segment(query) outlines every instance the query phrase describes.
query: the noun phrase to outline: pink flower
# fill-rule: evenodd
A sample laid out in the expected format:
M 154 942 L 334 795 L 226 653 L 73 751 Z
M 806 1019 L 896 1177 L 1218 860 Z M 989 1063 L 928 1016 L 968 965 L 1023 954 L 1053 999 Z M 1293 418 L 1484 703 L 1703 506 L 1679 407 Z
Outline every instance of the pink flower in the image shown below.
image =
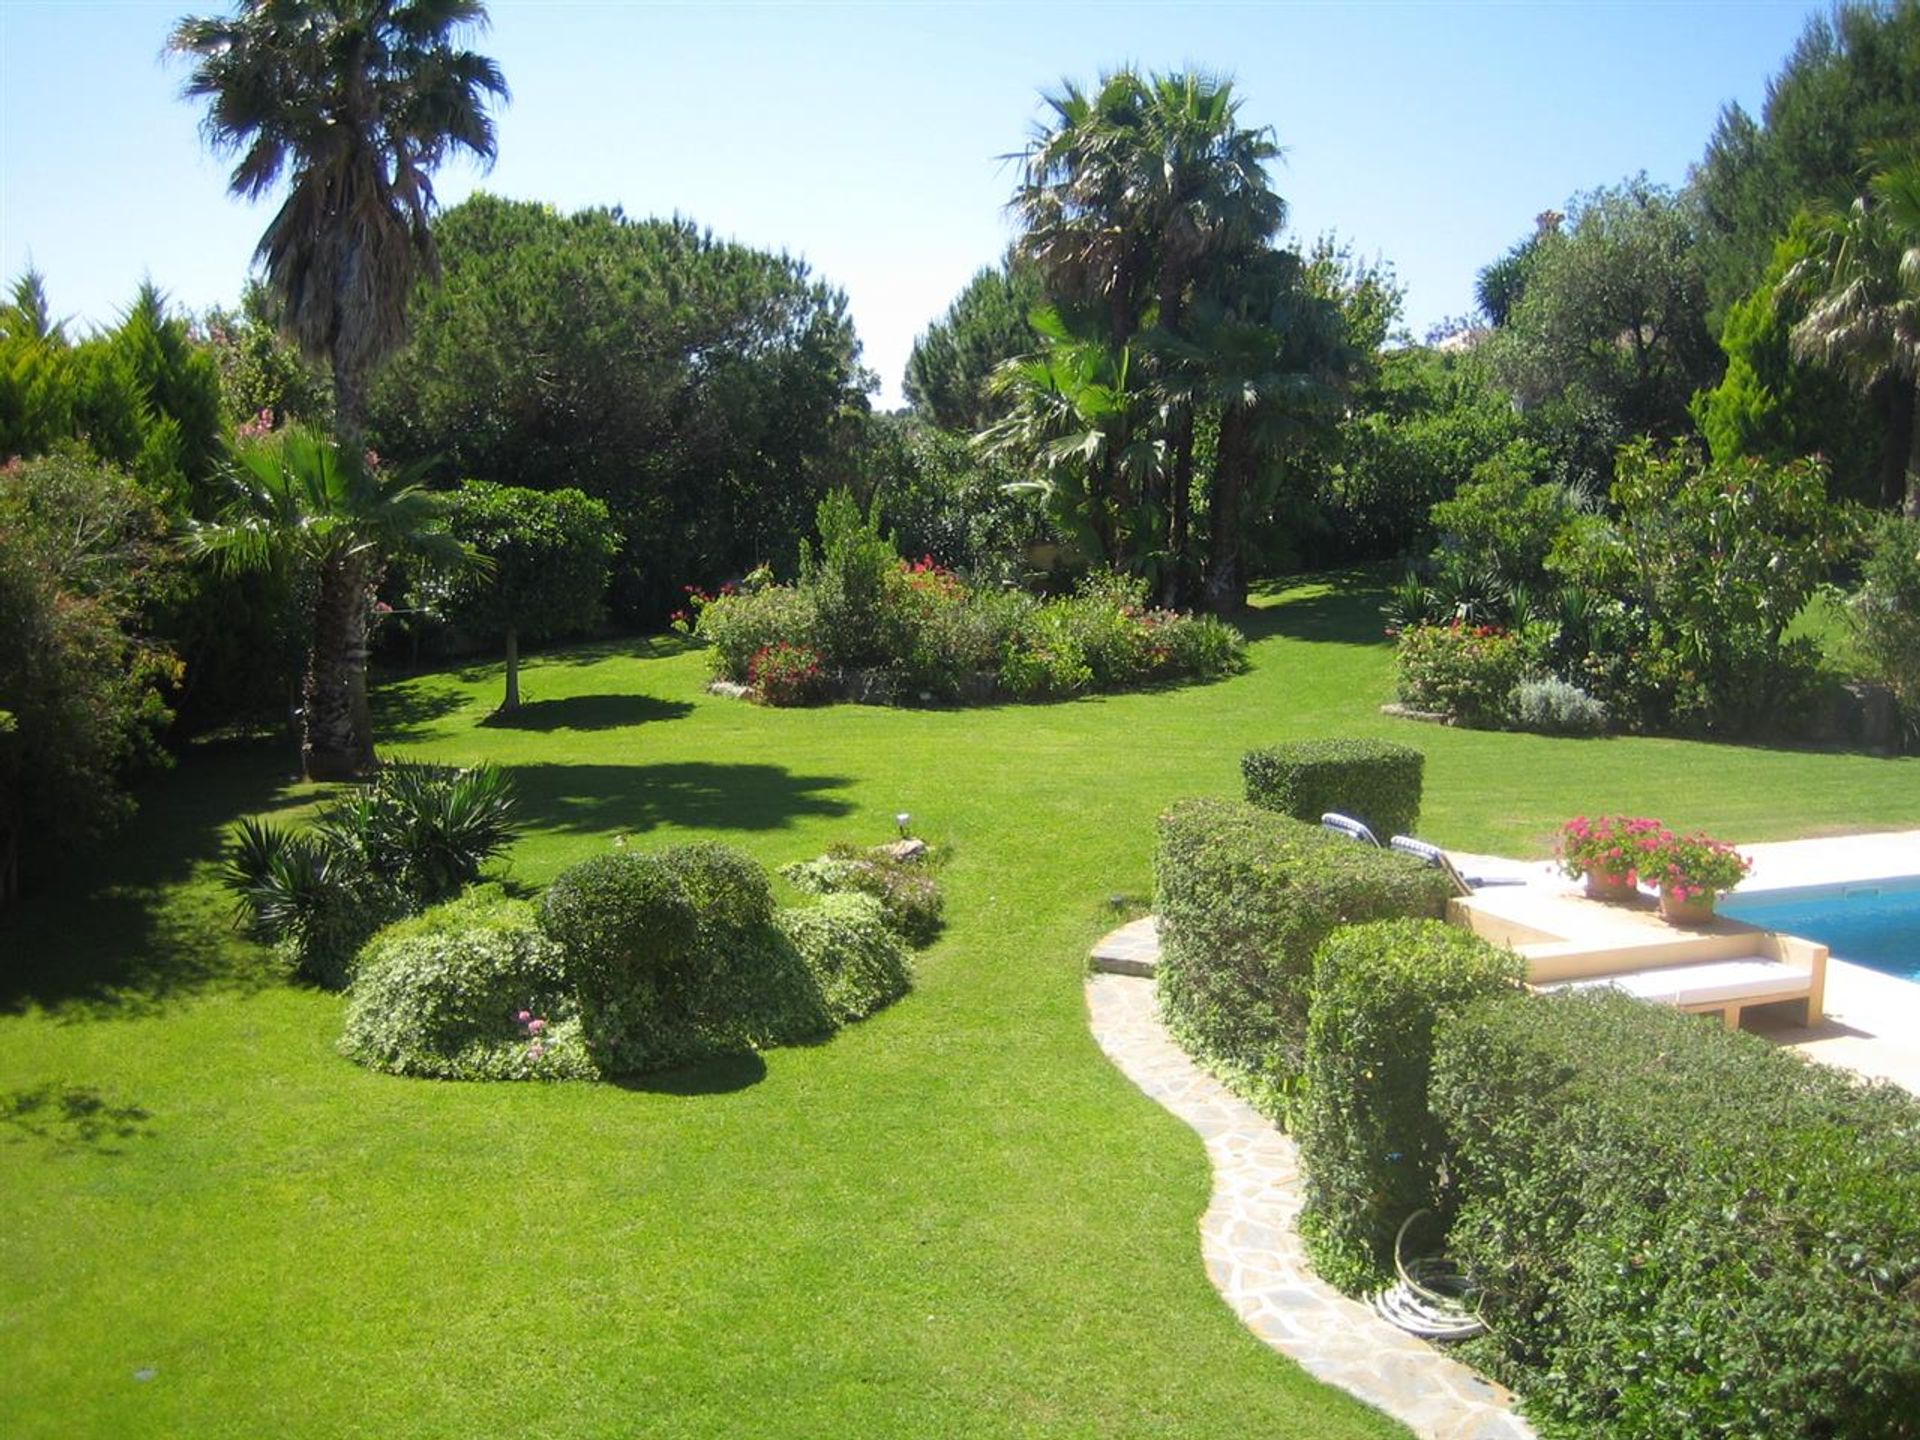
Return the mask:
M 545 1052 L 545 1047 L 537 1041 L 529 1046 L 528 1053 L 529 1059 L 538 1060 L 544 1056 Z
M 523 1009 L 517 1013 L 516 1017 L 517 1021 L 523 1024 L 529 1022 L 532 1018 L 531 1012 Z
M 528 1028 L 530 1032 L 536 1035 L 540 1034 L 545 1030 L 547 1022 L 541 1018 L 534 1018 L 528 1022 Z

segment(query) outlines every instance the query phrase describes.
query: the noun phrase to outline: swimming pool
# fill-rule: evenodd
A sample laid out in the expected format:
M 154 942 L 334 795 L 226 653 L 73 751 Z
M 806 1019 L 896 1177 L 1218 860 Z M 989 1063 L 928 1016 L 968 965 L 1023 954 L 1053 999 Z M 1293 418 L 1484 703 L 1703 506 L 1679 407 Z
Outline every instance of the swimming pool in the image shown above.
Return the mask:
M 1755 925 L 1825 943 L 1834 956 L 1905 979 L 1920 981 L 1920 876 L 1734 895 L 1720 901 L 1720 913 Z

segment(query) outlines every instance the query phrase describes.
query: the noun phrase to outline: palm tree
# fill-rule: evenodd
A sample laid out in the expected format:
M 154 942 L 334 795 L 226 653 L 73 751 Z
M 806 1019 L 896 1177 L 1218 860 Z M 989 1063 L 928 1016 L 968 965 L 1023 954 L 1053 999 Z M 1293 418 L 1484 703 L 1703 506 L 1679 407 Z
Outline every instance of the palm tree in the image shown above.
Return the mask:
M 1070 83 L 1045 99 L 1050 112 L 1019 159 L 1022 172 L 1011 207 L 1025 228 L 1018 251 L 1039 266 L 1050 296 L 1066 307 L 1101 309 L 1108 348 L 1150 363 L 1159 348 L 1140 344 L 1147 327 L 1177 338 L 1194 296 L 1216 287 L 1223 273 L 1267 246 L 1285 221 L 1285 202 L 1269 187 L 1265 166 L 1281 153 L 1268 129 L 1243 129 L 1230 82 L 1200 72 L 1150 75 L 1124 70 L 1105 77 L 1091 94 Z M 1164 461 L 1143 472 L 1140 508 L 1156 527 L 1139 555 L 1125 557 L 1137 567 L 1155 555 L 1163 602 L 1186 601 L 1198 561 L 1189 553 L 1196 417 L 1191 406 L 1171 405 L 1152 416 Z M 1128 451 L 1133 437 L 1115 437 L 1114 453 Z
M 437 254 L 429 224 L 434 202 L 431 174 L 450 153 L 463 151 L 485 163 L 495 155 L 495 133 L 486 102 L 507 99 L 507 87 L 492 60 L 454 45 L 455 31 L 487 21 L 481 0 L 244 0 L 232 18 L 184 18 L 172 30 L 168 48 L 196 60 L 184 94 L 210 101 L 203 129 L 213 151 L 240 157 L 229 184 L 233 194 L 255 201 L 288 176 L 290 191 L 261 238 L 256 255 L 281 303 L 288 333 L 310 357 L 331 364 L 339 433 L 351 445 L 363 427 L 366 384 L 376 366 L 405 340 L 407 305 L 418 279 L 437 274 Z
M 1007 361 L 994 375 L 992 390 L 1012 402 L 1005 416 L 975 437 L 983 449 L 1034 463 L 1044 478 L 1036 482 L 1058 518 L 1110 566 L 1140 568 L 1150 557 L 1139 552 L 1143 539 L 1151 549 L 1154 517 L 1144 512 L 1143 495 L 1163 462 L 1162 448 L 1150 425 L 1154 395 L 1137 373 L 1135 352 L 1083 334 L 1098 327 L 1075 323 L 1061 311 L 1050 307 L 1035 312 L 1030 321 L 1043 347 L 1036 355 Z
M 192 530 L 193 550 L 229 571 L 280 571 L 310 610 L 310 640 L 302 682 L 302 766 L 310 779 L 346 779 L 375 763 L 365 675 L 370 599 L 388 556 L 411 552 L 432 563 L 453 566 L 475 563 L 472 555 L 439 526 L 442 500 L 404 478 L 384 473 L 357 449 L 342 446 L 306 430 L 292 427 L 256 440 L 243 440 L 235 446 L 231 499 L 221 519 Z
M 1820 238 L 1812 253 L 1788 272 L 1779 289 L 1784 299 L 1812 295 L 1803 319 L 1792 328 L 1791 343 L 1796 355 L 1841 373 L 1863 390 L 1889 386 L 1894 394 L 1892 455 L 1904 458 L 1904 506 L 1908 515 L 1920 517 L 1920 150 L 1882 152 L 1883 167 L 1870 179 L 1867 191 L 1844 213 L 1819 217 Z

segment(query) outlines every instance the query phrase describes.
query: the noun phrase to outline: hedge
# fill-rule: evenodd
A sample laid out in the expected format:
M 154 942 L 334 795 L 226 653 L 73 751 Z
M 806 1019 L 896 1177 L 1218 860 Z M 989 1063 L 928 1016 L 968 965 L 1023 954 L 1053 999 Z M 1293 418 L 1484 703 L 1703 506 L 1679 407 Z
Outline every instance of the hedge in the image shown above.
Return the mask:
M 1326 739 L 1290 743 L 1246 752 L 1241 762 L 1247 801 L 1305 822 L 1317 823 L 1325 812 L 1339 812 L 1365 821 L 1383 843 L 1394 834 L 1415 834 L 1421 805 L 1424 759 L 1422 752 L 1394 742 L 1356 739 Z
M 1920 1436 L 1920 1102 L 1690 1016 L 1604 991 L 1545 996 L 1488 996 L 1439 1021 L 1430 1102 L 1448 1137 L 1461 1201 L 1449 1248 L 1480 1286 L 1490 1335 L 1473 1343 L 1478 1363 L 1525 1392 L 1537 1414 L 1584 1433 L 1668 1440 L 1731 1436 L 1792 1440 L 1855 1436 L 1905 1440 Z
M 1293 1118 L 1307 1180 L 1301 1231 L 1319 1273 L 1353 1293 L 1392 1278 L 1395 1239 L 1403 1222 L 1420 1210 L 1433 1211 L 1443 1230 L 1446 1201 L 1441 1189 L 1445 1138 L 1427 1105 L 1433 1031 L 1438 1015 L 1484 993 L 1515 989 L 1524 978 L 1525 963 L 1512 953 L 1442 921 L 1418 919 L 1384 921 L 1336 929 L 1315 953 L 1304 1084 Z
M 1189 1050 L 1225 1073 L 1269 1113 L 1279 1114 L 1301 1070 L 1304 1054 L 1312 954 L 1336 925 L 1402 917 L 1441 917 L 1451 887 L 1439 872 L 1395 852 L 1364 846 L 1244 802 L 1208 797 L 1179 802 L 1160 817 L 1155 859 L 1156 895 L 1162 950 L 1157 979 L 1160 1001 L 1172 1032 Z
M 925 857 L 908 860 L 895 859 L 883 849 L 865 849 L 840 841 L 815 860 L 792 863 L 781 868 L 780 874 L 798 889 L 816 897 L 850 892 L 868 895 L 880 903 L 888 924 L 908 945 L 921 949 L 935 941 L 943 927 L 944 900 L 941 888 Z

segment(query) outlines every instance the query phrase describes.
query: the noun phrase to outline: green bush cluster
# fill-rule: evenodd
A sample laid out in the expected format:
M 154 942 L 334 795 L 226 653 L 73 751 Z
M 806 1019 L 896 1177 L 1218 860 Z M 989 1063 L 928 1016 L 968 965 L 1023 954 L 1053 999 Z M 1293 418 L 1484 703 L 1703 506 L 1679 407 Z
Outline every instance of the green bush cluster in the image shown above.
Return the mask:
M 1304 1077 L 1293 1125 L 1307 1177 L 1301 1229 L 1315 1267 L 1344 1290 L 1357 1291 L 1392 1277 L 1395 1239 L 1403 1222 L 1424 1209 L 1444 1225 L 1442 1167 L 1446 1138 L 1427 1106 L 1433 1030 L 1438 1016 L 1482 994 L 1518 987 L 1525 965 L 1516 955 L 1442 921 L 1406 918 L 1335 929 L 1314 955 Z
M 1643 438 L 1619 447 L 1604 512 L 1558 483 L 1546 456 L 1522 446 L 1431 512 L 1441 540 L 1420 575 L 1396 590 L 1387 615 L 1399 630 L 1400 698 L 1472 725 L 1510 725 L 1559 733 L 1592 733 L 1601 723 L 1645 731 L 1725 735 L 1799 732 L 1815 715 L 1824 683 L 1816 646 L 1786 633 L 1822 581 L 1851 548 L 1858 525 L 1850 508 L 1830 501 L 1824 465 L 1816 460 L 1704 459 L 1687 444 L 1665 447 Z M 1515 690 L 1520 682 L 1559 683 L 1569 691 Z
M 585 1044 L 577 1000 L 566 974 L 560 945 L 543 932 L 534 906 L 506 898 L 494 887 L 480 887 L 455 900 L 382 928 L 359 954 L 347 996 L 345 1029 L 338 1048 L 358 1064 L 396 1074 L 459 1080 L 591 1079 L 599 1073 Z
M 1395 852 L 1355 844 L 1300 821 L 1243 802 L 1211 797 L 1180 801 L 1159 818 L 1155 859 L 1156 901 L 1162 948 L 1156 983 L 1171 1030 L 1188 1048 L 1242 1083 L 1265 1109 L 1282 1112 L 1304 1064 L 1313 952 L 1338 925 L 1372 920 L 1441 916 L 1451 887 L 1440 872 Z
M 868 894 L 828 893 L 809 905 L 781 910 L 776 918 L 783 935 L 793 944 L 819 989 L 826 1010 L 835 1021 L 841 1023 L 866 1017 L 905 994 L 911 983 L 907 949 L 889 923 L 880 902 Z
M 370 785 L 356 788 L 323 808 L 309 830 L 296 832 L 250 819 L 239 824 L 223 879 L 255 934 L 275 945 L 302 976 L 325 986 L 344 985 L 355 955 L 381 925 L 452 897 L 477 879 L 483 865 L 506 849 L 518 831 L 510 780 L 492 764 L 464 769 L 398 762 L 382 769 Z
M 1485 997 L 1437 1023 L 1430 1105 L 1446 1132 L 1459 1206 L 1449 1245 L 1477 1283 L 1490 1332 L 1472 1357 L 1527 1393 L 1531 1407 L 1570 1432 L 1681 1440 L 1742 1435 L 1780 1440 L 1920 1437 L 1920 1102 L 1680 1013 L 1606 992 Z
M 831 1030 L 832 1022 L 801 958 L 773 923 L 774 909 L 768 878 L 756 861 L 727 845 L 705 842 L 645 854 L 622 852 L 582 862 L 559 875 L 543 900 L 543 923 L 562 947 L 579 999 L 588 1050 L 606 1073 L 631 1073 L 791 1042 Z
M 695 595 L 696 616 L 678 622 L 711 644 L 716 677 L 738 684 L 754 684 L 756 657 L 803 650 L 818 654 L 843 690 L 858 675 L 860 696 L 908 702 L 950 702 L 1005 697 L 1036 701 L 1136 687 L 1162 680 L 1210 679 L 1234 672 L 1244 661 L 1245 637 L 1213 617 L 1154 609 L 1147 604 L 1145 581 L 1099 571 L 1084 578 L 1073 595 L 1045 601 L 999 587 L 975 587 L 929 558 L 902 560 L 880 531 L 878 516 L 838 493 L 819 507 L 820 549 L 804 551 L 798 583 L 778 586 L 763 575 L 718 596 Z
M 1328 739 L 1289 743 L 1246 752 L 1241 760 L 1246 799 L 1252 804 L 1316 824 L 1324 813 L 1336 812 L 1364 820 L 1383 841 L 1395 834 L 1413 834 L 1417 826 L 1423 790 L 1424 757 L 1421 751 L 1393 742 L 1358 739 Z
M 897 860 L 882 850 L 868 850 L 838 842 L 819 858 L 782 867 L 781 875 L 800 890 L 811 895 L 862 894 L 878 901 L 887 924 L 910 946 L 921 949 L 936 939 L 943 924 L 944 898 L 937 878 L 925 862 Z

